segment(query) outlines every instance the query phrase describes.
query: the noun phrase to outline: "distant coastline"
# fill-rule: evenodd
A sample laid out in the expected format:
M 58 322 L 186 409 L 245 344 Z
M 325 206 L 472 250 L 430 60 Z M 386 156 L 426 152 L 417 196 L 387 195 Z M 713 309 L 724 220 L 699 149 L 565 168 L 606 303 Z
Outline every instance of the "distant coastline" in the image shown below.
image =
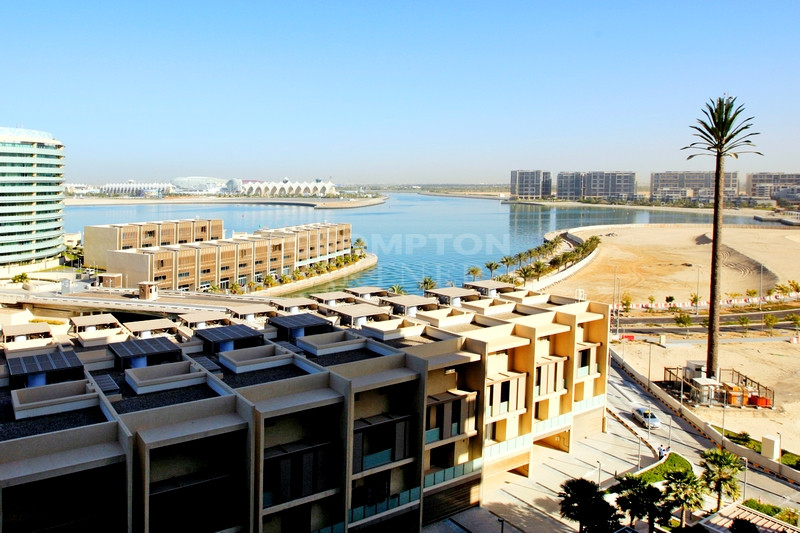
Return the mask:
M 675 212 L 698 213 L 712 215 L 714 211 L 710 208 L 696 208 L 672 206 L 650 206 L 630 205 L 592 204 L 574 201 L 520 200 L 512 200 L 505 196 L 501 197 L 500 194 L 484 193 L 465 193 L 461 192 L 451 193 L 417 192 L 422 195 L 482 199 L 500 201 L 505 204 L 530 205 L 552 208 L 557 207 L 590 207 L 620 209 Z M 765 221 L 780 221 L 769 216 L 770 210 L 749 208 L 729 208 L 725 207 L 724 212 L 732 215 L 759 216 Z
M 182 197 L 154 198 L 69 198 L 64 200 L 64 205 L 69 206 L 134 205 L 167 203 L 184 204 L 212 204 L 216 203 L 229 204 L 295 205 L 311 207 L 317 209 L 350 209 L 377 205 L 385 202 L 388 198 L 384 196 L 377 198 L 332 199 L 324 198 L 281 198 L 239 197 L 227 198 L 203 196 L 180 196 Z

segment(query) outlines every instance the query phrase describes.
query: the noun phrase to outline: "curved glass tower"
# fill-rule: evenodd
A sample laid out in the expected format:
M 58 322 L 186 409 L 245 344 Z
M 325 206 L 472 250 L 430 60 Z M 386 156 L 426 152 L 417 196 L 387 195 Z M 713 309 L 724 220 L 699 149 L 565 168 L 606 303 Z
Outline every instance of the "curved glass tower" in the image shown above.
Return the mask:
M 52 134 L 40 131 L 0 127 L 0 267 L 24 266 L 56 259 L 63 250 L 63 181 L 64 147 Z

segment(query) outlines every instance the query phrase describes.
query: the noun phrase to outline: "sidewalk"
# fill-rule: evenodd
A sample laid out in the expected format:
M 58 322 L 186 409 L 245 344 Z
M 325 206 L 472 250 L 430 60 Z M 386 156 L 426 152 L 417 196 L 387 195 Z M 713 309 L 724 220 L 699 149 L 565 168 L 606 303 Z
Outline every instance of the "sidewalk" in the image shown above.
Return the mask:
M 615 474 L 637 471 L 641 452 L 641 467 L 645 468 L 657 460 L 645 445 L 640 448 L 636 436 L 615 419 L 608 416 L 608 433 L 599 433 L 573 441 L 573 452 L 569 454 L 542 446 L 534 446 L 532 469 L 534 473 L 532 478 L 509 472 L 496 475 L 484 482 L 482 506 L 466 510 L 448 519 L 422 528 L 425 533 L 501 532 L 498 516 L 505 520 L 503 532 L 532 532 L 575 533 L 578 524 L 561 520 L 558 494 L 561 485 L 566 479 L 583 478 L 597 482 L 599 477 L 601 487 L 606 488 L 613 484 Z M 646 522 L 641 522 L 635 529 L 647 531 Z

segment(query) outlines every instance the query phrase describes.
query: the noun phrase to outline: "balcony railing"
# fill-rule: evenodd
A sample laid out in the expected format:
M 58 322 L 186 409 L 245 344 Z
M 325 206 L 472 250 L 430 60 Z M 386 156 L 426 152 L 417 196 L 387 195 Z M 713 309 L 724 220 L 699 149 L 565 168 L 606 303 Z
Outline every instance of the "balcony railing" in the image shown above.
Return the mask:
M 520 448 L 529 447 L 532 443 L 532 434 L 527 434 L 486 447 L 483 454 L 485 458 L 489 458 L 502 455 Z
M 350 510 L 349 522 L 353 523 L 393 509 L 420 499 L 420 488 L 416 487 L 402 492 L 396 495 L 391 496 L 385 500 L 372 505 L 366 505 L 357 507 Z
M 429 444 L 437 441 L 442 440 L 442 428 L 437 427 L 429 430 L 425 431 L 425 444 Z M 450 434 L 452 438 L 452 436 L 456 436 L 460 434 L 460 422 L 452 422 L 451 425 L 451 430 Z
M 440 484 L 450 480 L 454 479 L 480 471 L 482 464 L 482 459 L 478 458 L 473 460 L 425 475 L 424 482 L 424 487 L 426 488 Z
M 428 444 L 436 441 L 441 440 L 442 433 L 441 428 L 433 428 L 425 432 L 425 443 Z
M 605 401 L 605 394 L 601 394 L 578 402 L 574 402 L 573 407 L 573 412 L 576 413 L 588 410 L 603 405 Z
M 334 525 L 323 527 L 311 533 L 345 533 L 345 523 L 341 522 Z
M 587 376 L 591 373 L 595 374 L 599 373 L 599 364 L 595 363 L 582 367 L 577 368 L 576 378 L 579 378 Z
M 536 435 L 550 431 L 554 429 L 569 426 L 572 422 L 572 413 L 567 413 L 551 418 L 535 422 L 532 427 L 532 433 Z
M 367 454 L 363 456 L 363 469 L 366 470 L 390 463 L 392 460 L 392 449 L 387 449 L 371 454 Z

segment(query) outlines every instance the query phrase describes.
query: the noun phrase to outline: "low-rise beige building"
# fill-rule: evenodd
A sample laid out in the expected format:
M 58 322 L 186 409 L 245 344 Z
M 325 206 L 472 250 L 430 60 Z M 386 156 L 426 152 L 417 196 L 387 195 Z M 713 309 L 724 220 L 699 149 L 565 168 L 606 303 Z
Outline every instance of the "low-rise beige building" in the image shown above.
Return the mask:
M 267 230 L 259 230 L 252 234 L 238 234 L 231 238 L 199 239 L 156 245 L 124 247 L 123 242 L 134 243 L 150 225 L 91 226 L 86 228 L 87 255 L 86 262 L 95 261 L 109 272 L 120 274 L 123 286 L 130 287 L 145 281 L 155 282 L 160 289 L 192 291 L 203 291 L 215 286 L 221 289 L 263 282 L 270 276 L 274 278 L 290 274 L 296 270 L 304 270 L 319 262 L 335 262 L 338 258 L 351 253 L 351 224 L 314 223 L 306 225 Z M 216 225 L 209 224 L 201 234 L 217 234 Z M 151 226 L 163 230 L 162 222 Z M 102 259 L 98 259 L 100 249 L 104 250 Z M 120 240 L 130 233 L 129 241 Z M 196 227 L 193 235 L 199 234 Z M 92 247 L 92 256 L 87 252 Z
M 332 305 L 311 300 L 274 302 L 275 307 L 232 305 L 227 312 L 204 312 L 125 324 L 132 336 L 98 347 L 100 336 L 92 336 L 91 348 L 84 345 L 86 334 L 104 327 L 116 334 L 120 324 L 110 315 L 75 316 L 73 347 L 65 339 L 25 349 L 26 359 L 11 349 L 0 365 L 0 529 L 98 530 L 97 518 L 105 531 L 225 530 L 304 533 L 418 531 L 426 524 L 480 502 L 482 481 L 509 469 L 536 478 L 531 460 L 534 446 L 542 445 L 569 453 L 574 440 L 604 429 L 608 364 L 609 305 L 542 294 L 523 303 L 478 305 L 503 298 L 500 291 L 491 298 L 469 302 L 476 309 L 441 307 L 433 297 L 397 301 L 386 295 L 385 309 L 363 303 Z M 313 310 L 316 304 L 347 317 L 355 327 L 343 329 Z M 230 315 L 262 314 L 266 323 L 248 325 Z M 56 501 L 59 513 L 39 513 L 35 501 Z M 415 317 L 389 314 L 395 306 L 418 308 Z M 23 342 L 21 331 L 9 332 L 6 343 Z M 503 308 L 492 315 L 478 312 L 486 308 Z M 342 295 L 322 293 L 321 301 Z M 46 371 L 44 362 L 59 362 Z

